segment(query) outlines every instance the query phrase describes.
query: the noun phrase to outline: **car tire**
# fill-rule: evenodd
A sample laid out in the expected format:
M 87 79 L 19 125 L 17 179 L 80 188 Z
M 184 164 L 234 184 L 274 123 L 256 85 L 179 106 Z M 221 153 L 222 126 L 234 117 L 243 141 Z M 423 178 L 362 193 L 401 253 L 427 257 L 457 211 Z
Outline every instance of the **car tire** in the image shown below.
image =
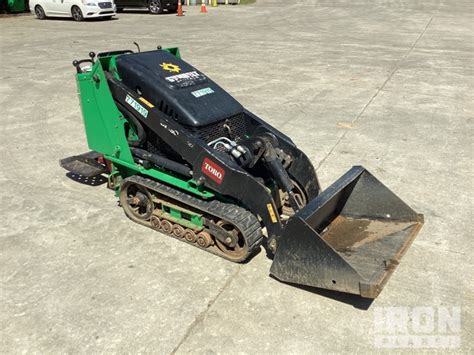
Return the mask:
M 149 13 L 154 14 L 162 14 L 163 12 L 163 8 L 161 2 L 161 0 L 150 0 L 148 6 Z
M 111 20 L 112 18 L 112 16 L 105 16 L 101 19 L 106 20 Z
M 124 9 L 125 8 L 116 8 L 116 13 L 122 13 Z
M 73 19 L 78 22 L 81 21 L 83 21 L 84 18 L 81 9 L 77 6 L 73 6 L 71 9 L 71 14 Z
M 39 5 L 38 4 L 35 8 L 35 14 L 37 18 L 37 19 L 42 20 L 46 19 L 46 15 L 43 8 Z
M 177 11 L 177 7 L 175 6 L 171 7 L 169 7 L 168 10 L 169 13 L 176 13 Z

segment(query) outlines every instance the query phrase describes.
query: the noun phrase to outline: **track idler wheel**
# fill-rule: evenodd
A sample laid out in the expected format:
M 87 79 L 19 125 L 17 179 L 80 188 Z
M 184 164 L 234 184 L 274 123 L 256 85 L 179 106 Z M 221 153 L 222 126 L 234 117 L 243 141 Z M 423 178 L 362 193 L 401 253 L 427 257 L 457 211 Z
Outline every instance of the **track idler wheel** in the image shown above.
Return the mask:
M 233 236 L 237 242 L 234 246 L 224 243 L 217 238 L 215 239 L 217 247 L 224 253 L 229 260 L 240 260 L 248 254 L 248 246 L 247 242 L 245 238 L 243 238 L 242 233 L 231 223 L 227 222 L 223 220 L 221 220 L 216 224 L 223 229 L 229 234 Z
M 161 228 L 162 232 L 166 233 L 167 234 L 171 234 L 173 229 L 173 225 L 170 221 L 166 220 L 162 220 L 161 223 Z
M 175 237 L 182 238 L 183 238 L 185 233 L 185 229 L 180 225 L 175 223 L 172 229 L 172 233 Z
M 184 234 L 184 238 L 189 242 L 192 243 L 196 242 L 196 235 L 194 231 L 190 229 L 186 229 Z
M 203 248 L 206 248 L 212 245 L 212 238 L 210 234 L 206 232 L 203 231 L 203 232 L 198 233 L 196 241 L 199 246 Z
M 161 221 L 158 217 L 154 216 L 153 215 L 150 219 L 150 223 L 151 227 L 157 230 L 159 230 L 161 227 Z
M 148 220 L 152 215 L 154 208 L 154 204 L 150 192 L 146 188 L 136 184 L 132 183 L 127 183 L 123 185 L 120 194 L 120 202 L 126 213 L 129 217 L 141 220 Z

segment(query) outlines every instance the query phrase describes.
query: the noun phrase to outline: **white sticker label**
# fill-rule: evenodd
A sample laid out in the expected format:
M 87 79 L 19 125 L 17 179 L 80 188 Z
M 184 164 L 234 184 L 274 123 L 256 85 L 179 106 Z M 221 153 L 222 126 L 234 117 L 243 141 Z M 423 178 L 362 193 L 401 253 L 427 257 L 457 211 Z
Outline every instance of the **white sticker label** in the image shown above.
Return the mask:
M 145 118 L 147 118 L 148 114 L 148 110 L 146 109 L 139 103 L 131 97 L 132 96 L 127 95 L 125 101 L 138 112 Z
M 202 97 L 202 96 L 214 93 L 214 91 L 209 87 L 194 91 L 190 93 L 197 98 Z

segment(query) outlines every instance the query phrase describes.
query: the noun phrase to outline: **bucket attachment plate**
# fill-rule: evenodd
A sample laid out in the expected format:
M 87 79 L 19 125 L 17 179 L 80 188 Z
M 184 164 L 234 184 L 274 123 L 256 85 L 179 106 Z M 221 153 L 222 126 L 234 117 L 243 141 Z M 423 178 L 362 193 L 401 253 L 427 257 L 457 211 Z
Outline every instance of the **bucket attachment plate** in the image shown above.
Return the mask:
M 363 167 L 355 166 L 293 216 L 289 220 L 285 228 L 284 235 L 280 238 L 270 273 L 281 281 L 357 294 L 367 298 L 374 298 L 378 295 L 423 224 L 423 215 L 418 214 L 367 171 Z

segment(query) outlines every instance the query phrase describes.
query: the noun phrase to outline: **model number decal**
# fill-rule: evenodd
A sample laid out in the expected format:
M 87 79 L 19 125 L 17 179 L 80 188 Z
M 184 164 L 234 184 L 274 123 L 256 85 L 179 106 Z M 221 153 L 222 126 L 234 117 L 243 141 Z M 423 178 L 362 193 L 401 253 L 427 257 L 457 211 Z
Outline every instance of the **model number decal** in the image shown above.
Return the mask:
M 125 101 L 139 113 L 145 118 L 147 118 L 148 114 L 148 110 L 146 109 L 139 103 L 135 100 L 129 95 L 127 95 Z
M 202 165 L 201 170 L 203 173 L 209 177 L 218 184 L 221 184 L 224 178 L 225 173 L 224 169 L 209 159 L 205 158 Z
M 210 87 L 206 87 L 208 88 L 205 88 L 191 92 L 192 95 L 197 98 L 210 94 L 214 93 L 214 92 Z

